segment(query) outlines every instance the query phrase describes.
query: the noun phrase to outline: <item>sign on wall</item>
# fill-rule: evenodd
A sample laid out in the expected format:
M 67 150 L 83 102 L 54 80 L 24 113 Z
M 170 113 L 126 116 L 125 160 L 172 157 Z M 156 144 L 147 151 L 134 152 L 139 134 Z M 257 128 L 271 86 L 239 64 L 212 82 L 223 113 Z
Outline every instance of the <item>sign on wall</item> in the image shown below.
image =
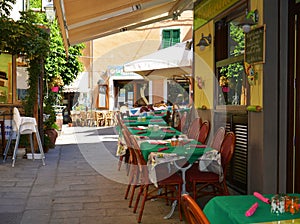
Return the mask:
M 245 34 L 245 62 L 250 63 L 248 64 L 264 63 L 265 61 L 265 25 L 264 25 L 251 30 L 250 32 Z

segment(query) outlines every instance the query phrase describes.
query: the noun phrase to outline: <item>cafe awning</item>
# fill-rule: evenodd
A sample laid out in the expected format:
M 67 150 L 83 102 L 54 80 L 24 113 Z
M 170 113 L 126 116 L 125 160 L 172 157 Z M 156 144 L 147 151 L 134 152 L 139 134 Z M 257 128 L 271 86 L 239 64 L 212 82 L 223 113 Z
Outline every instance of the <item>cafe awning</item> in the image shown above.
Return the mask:
M 116 0 L 112 1 L 102 0 L 54 0 L 54 5 L 57 17 L 63 38 L 65 47 L 95 39 L 105 36 L 133 29 L 142 26 L 170 18 L 176 18 L 182 11 L 193 8 L 193 0 Z
M 162 77 L 172 78 L 174 76 L 182 76 L 192 74 L 192 70 L 193 50 L 191 49 L 192 43 L 191 41 L 192 40 L 176 44 L 173 46 L 159 50 L 153 53 L 140 58 L 140 59 L 135 60 L 128 63 L 124 64 L 124 72 L 134 72 L 151 79 Z

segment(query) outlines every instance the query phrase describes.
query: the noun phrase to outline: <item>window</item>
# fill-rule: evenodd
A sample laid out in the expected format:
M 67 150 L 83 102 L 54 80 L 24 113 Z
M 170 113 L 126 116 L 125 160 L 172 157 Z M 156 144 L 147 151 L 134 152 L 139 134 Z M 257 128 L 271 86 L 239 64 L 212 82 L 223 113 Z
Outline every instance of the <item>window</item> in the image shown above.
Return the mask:
M 104 84 L 100 84 L 99 86 L 98 84 L 98 108 L 101 109 L 107 109 L 108 107 L 108 86 Z
M 149 102 L 149 84 L 148 82 L 140 81 L 131 81 L 119 80 L 114 82 L 114 90 L 116 94 L 115 96 L 117 99 L 115 102 L 115 107 L 120 107 L 124 105 L 126 105 L 130 107 L 134 106 L 143 106 L 148 104 Z
M 247 95 L 248 84 L 246 81 L 247 79 L 244 70 L 244 45 L 245 47 L 244 34 L 242 28 L 236 25 L 238 20 L 244 15 L 244 8 L 239 8 L 226 17 L 219 21 L 215 24 L 216 36 L 216 74 L 218 82 L 217 101 L 217 105 L 247 105 Z
M 166 48 L 175 45 L 175 44 L 180 42 L 180 29 L 167 29 L 162 31 L 162 48 Z
M 1 53 L 0 56 L 0 102 L 1 104 L 12 103 L 12 58 L 13 58 L 11 54 Z

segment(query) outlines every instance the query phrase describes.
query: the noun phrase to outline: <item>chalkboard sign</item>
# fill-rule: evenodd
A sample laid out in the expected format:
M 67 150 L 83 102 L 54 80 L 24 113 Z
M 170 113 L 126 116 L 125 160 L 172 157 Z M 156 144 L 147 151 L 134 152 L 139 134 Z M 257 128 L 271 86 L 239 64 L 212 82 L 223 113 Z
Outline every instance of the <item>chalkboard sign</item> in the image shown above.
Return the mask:
M 265 26 L 261 26 L 252 30 L 248 33 L 245 34 L 245 61 L 250 64 L 260 63 L 264 63 L 265 61 Z

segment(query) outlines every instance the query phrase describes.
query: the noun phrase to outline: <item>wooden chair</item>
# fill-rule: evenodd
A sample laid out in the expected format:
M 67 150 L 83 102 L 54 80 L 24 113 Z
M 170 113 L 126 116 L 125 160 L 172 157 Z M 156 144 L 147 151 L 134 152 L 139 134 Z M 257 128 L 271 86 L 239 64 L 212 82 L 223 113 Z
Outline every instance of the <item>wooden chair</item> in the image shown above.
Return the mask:
M 215 173 L 209 172 L 203 172 L 198 169 L 195 169 L 196 166 L 193 167 L 187 171 L 186 179 L 187 177 L 187 182 L 192 184 L 193 198 L 196 200 L 197 197 L 203 195 L 229 195 L 229 193 L 226 182 L 226 178 L 227 168 L 234 152 L 235 144 L 235 134 L 232 132 L 228 132 L 225 136 L 220 149 L 221 157 L 221 163 L 222 165 L 224 178 L 220 183 L 219 179 L 219 175 Z M 213 190 L 209 192 L 209 186 L 211 186 Z M 200 185 L 198 189 L 197 190 L 197 185 Z
M 183 194 L 181 198 L 182 198 L 181 202 L 185 217 L 188 224 L 211 224 L 202 210 L 196 202 L 191 196 L 187 194 Z
M 112 126 L 114 123 L 114 112 L 112 111 L 108 111 L 105 116 L 105 126 Z
M 121 113 L 118 113 L 116 114 L 117 124 L 120 127 L 118 127 L 120 131 L 119 132 L 119 138 L 125 137 L 124 136 L 122 130 L 125 129 L 127 129 L 128 130 L 126 126 L 125 126 L 121 117 Z M 127 149 L 126 152 L 124 155 L 120 155 L 119 158 L 118 167 L 118 171 L 120 171 L 123 161 L 125 158 L 125 163 L 127 164 L 129 160 L 129 152 Z M 118 144 L 123 144 L 123 142 L 118 142 L 120 143 Z M 126 142 L 124 138 L 125 144 L 126 144 Z M 126 169 L 127 169 L 129 168 L 127 166 Z M 127 170 L 127 174 L 128 172 L 128 170 Z M 120 141 L 120 139 L 118 140 Z
M 129 158 L 127 162 L 128 162 L 128 168 L 127 173 L 129 177 L 129 181 L 126 189 L 125 196 L 124 198 L 127 199 L 131 190 L 130 198 L 128 206 L 131 207 L 134 196 L 135 191 L 136 189 L 139 185 L 139 172 L 137 159 L 134 151 L 131 139 L 131 135 L 128 129 L 127 128 L 123 128 L 122 131 L 125 141 L 127 145 L 127 149 L 129 153 Z
M 96 114 L 96 123 L 97 127 L 102 126 L 106 125 L 105 124 L 105 113 L 101 111 L 97 111 L 95 112 Z
M 176 129 L 183 133 L 186 133 L 185 126 L 186 128 L 187 113 L 188 112 L 182 112 L 184 113 L 180 115 L 180 121 Z
M 158 182 L 157 183 L 158 187 L 155 187 L 150 180 L 148 170 L 147 163 L 144 158 L 141 151 L 136 139 L 132 136 L 131 136 L 133 147 L 137 160 L 139 169 L 140 179 L 140 186 L 138 195 L 137 195 L 133 212 L 136 213 L 141 196 L 142 198 L 142 202 L 141 204 L 137 221 L 139 223 L 141 222 L 144 209 L 146 201 L 153 199 L 160 198 L 165 198 L 167 201 L 167 205 L 169 200 L 178 200 L 179 217 L 182 221 L 181 204 L 181 197 L 182 185 L 183 181 L 181 176 L 177 172 L 173 172 L 169 173 L 167 167 L 157 167 L 157 174 L 159 175 L 157 178 Z M 162 190 L 162 192 L 158 194 L 158 190 Z
M 209 134 L 210 128 L 210 123 L 206 120 L 204 121 L 203 121 L 200 128 L 200 132 L 198 137 L 198 141 L 202 143 L 202 144 L 206 144 L 207 139 Z
M 210 147 L 215 149 L 220 150 L 221 145 L 224 139 L 225 133 L 225 129 L 224 127 L 220 127 L 216 132 L 210 144 Z
M 188 138 L 198 140 L 200 129 L 202 122 L 201 118 L 197 117 L 199 118 L 194 119 L 191 123 L 188 129 L 188 130 L 187 134 Z

